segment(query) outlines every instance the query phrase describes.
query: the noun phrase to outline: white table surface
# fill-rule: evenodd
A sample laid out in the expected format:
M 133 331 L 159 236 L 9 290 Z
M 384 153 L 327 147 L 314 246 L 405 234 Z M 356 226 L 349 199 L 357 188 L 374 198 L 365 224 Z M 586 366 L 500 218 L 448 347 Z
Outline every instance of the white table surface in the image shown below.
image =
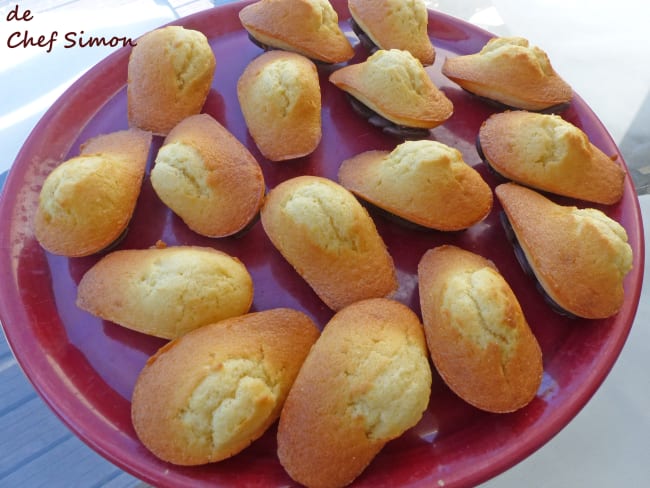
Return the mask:
M 469 21 L 498 35 L 521 35 L 547 52 L 555 68 L 596 113 L 621 149 L 628 166 L 650 167 L 650 2 L 646 0 L 589 0 L 463 1 L 427 1 L 430 7 Z M 607 379 L 588 404 L 557 436 L 527 459 L 483 485 L 490 488 L 523 487 L 650 487 L 650 366 L 650 305 L 647 271 L 642 297 L 632 331 L 619 359 Z M 0 103 L 0 174 L 8 169 L 31 130 L 49 107 L 73 81 L 113 50 L 109 48 L 64 49 L 56 47 L 48 54 L 44 48 L 7 48 L 6 33 L 28 27 L 32 33 L 79 31 L 98 36 L 135 36 L 174 19 L 225 1 L 195 1 L 125 0 L 103 1 L 28 0 L 19 2 L 0 1 L 0 19 L 2 43 L 0 47 L 0 76 L 2 91 Z M 17 4 L 32 11 L 34 19 L 28 23 L 6 22 L 7 14 Z M 646 227 L 650 227 L 650 194 L 639 197 Z

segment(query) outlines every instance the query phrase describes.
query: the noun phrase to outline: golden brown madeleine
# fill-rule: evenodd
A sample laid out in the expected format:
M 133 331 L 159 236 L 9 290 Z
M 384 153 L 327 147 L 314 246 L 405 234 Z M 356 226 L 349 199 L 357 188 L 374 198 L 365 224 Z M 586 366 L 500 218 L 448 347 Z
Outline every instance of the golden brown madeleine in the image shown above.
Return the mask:
M 338 63 L 346 61 L 353 57 L 354 51 L 350 43 L 340 28 L 338 22 L 338 15 L 328 0 L 261 0 L 243 8 L 238 15 L 242 25 L 254 39 L 263 45 L 279 49 L 296 52 L 309 58 L 327 63 Z
M 319 331 L 306 314 L 290 309 L 273 309 L 224 320 L 195 330 L 164 346 L 150 358 L 138 377 L 132 397 L 132 420 L 137 434 L 144 445 L 162 460 L 179 465 L 197 465 L 223 460 L 238 453 L 263 434 L 278 417 L 287 394 L 310 348 L 318 337 Z
M 216 60 L 205 35 L 198 31 L 177 26 L 169 26 L 150 31 L 139 38 L 130 55 L 128 66 L 128 81 L 127 88 L 129 125 L 151 131 L 156 134 L 165 135 L 177 124 L 186 117 L 200 112 L 207 98 L 213 78 L 216 65 Z
M 314 63 L 302 55 L 283 51 L 270 51 L 254 59 L 246 68 L 238 81 L 237 92 L 240 106 L 248 128 L 256 144 L 264 156 L 273 161 L 279 161 L 301 157 L 309 154 L 315 150 L 321 139 L 321 94 L 318 73 Z
M 435 49 L 428 35 L 428 15 L 427 8 L 423 0 L 348 0 L 349 11 L 354 21 L 379 49 L 399 49 L 408 51 L 424 65 L 432 65 L 435 58 Z
M 352 304 L 334 315 L 309 353 L 290 391 L 281 414 L 277 436 L 279 461 L 294 480 L 308 487 L 333 488 L 345 486 L 353 481 L 367 466 L 388 441 L 399 436 L 418 422 L 429 402 L 432 378 L 422 326 L 417 316 L 406 306 L 390 299 L 369 299 Z
M 555 72 L 546 53 L 536 46 L 530 46 L 528 40 L 520 37 L 497 37 L 489 40 L 480 52 L 446 59 L 442 68 L 443 74 L 471 93 L 493 100 L 510 107 L 536 111 L 540 111 L 569 103 L 573 94 L 572 88 Z
M 53 170 L 46 178 L 41 189 L 34 224 L 35 235 L 40 244 L 51 253 L 72 257 L 86 256 L 103 250 L 116 241 L 126 230 L 134 211 L 141 188 L 152 137 L 150 133 L 136 129 L 132 129 L 98 136 L 82 144 L 80 155 L 64 162 Z
M 418 266 L 419 293 L 423 320 L 428 346 L 434 365 L 447 385 L 460 397 L 477 408 L 496 413 L 512 412 L 528 404 L 534 397 L 540 385 L 543 371 L 541 349 L 525 318 L 518 300 L 507 283 L 492 262 L 474 253 L 449 245 L 445 245 L 426 251 Z
M 533 188 L 596 203 L 611 204 L 618 202 L 623 196 L 625 172 L 622 167 L 590 142 L 587 135 L 577 127 L 556 115 L 533 113 L 525 111 L 508 111 L 490 116 L 480 127 L 478 142 L 479 148 L 486 163 L 505 178 Z
M 467 228 L 484 219 L 491 210 L 493 198 L 491 189 L 476 170 L 464 162 L 462 155 L 458 150 L 432 140 L 407 141 L 399 145 L 392 151 L 367 151 L 343 162 L 338 175 L 340 183 L 357 196 L 403 219 L 422 226 L 443 231 L 453 231 Z
M 618 223 L 599 210 L 590 208 L 580 209 L 573 206 L 559 205 L 535 191 L 513 183 L 498 185 L 495 192 L 503 208 L 517 240 L 534 275 L 552 301 L 575 316 L 592 319 L 609 317 L 617 313 L 624 302 L 623 279 L 632 267 L 632 252 L 625 229 Z
M 427 129 L 440 125 L 453 114 L 453 103 L 436 87 L 420 62 L 407 51 L 392 49 L 377 51 L 364 62 L 346 66 L 335 71 L 330 75 L 329 80 L 340 89 L 348 93 L 373 111 L 396 124 Z
M 150 176 L 153 187 L 159 198 L 195 232 L 210 237 L 222 237 L 232 235 L 244 229 L 256 217 L 263 202 L 265 186 L 262 170 L 253 155 L 224 127 L 208 114 L 199 114 L 184 119 L 168 135 L 158 153 Z
M 338 310 L 349 304 L 362 299 L 388 296 L 397 289 L 397 279 L 393 261 L 369 214 L 349 191 L 329 179 L 315 176 L 300 176 L 284 181 L 269 192 L 261 212 L 262 225 L 272 243 L 330 309 Z
M 79 284 L 76 303 L 78 307 L 104 319 L 143 333 L 167 339 L 173 339 L 199 327 L 227 318 L 247 313 L 252 303 L 253 295 L 253 281 L 244 264 L 234 257 L 211 248 L 192 246 L 175 246 L 163 248 L 137 249 L 115 251 L 105 256 L 86 272 Z

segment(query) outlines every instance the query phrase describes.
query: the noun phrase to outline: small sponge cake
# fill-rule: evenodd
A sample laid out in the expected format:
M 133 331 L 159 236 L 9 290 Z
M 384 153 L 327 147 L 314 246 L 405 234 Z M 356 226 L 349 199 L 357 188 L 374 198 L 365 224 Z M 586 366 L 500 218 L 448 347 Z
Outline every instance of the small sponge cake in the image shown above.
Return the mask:
M 407 51 L 395 49 L 379 50 L 363 62 L 342 67 L 330 74 L 329 81 L 381 116 L 396 124 L 405 126 L 430 129 L 441 124 L 453 114 L 453 104 L 434 84 L 419 60 Z
M 619 312 L 625 298 L 623 281 L 633 264 L 633 256 L 625 228 L 598 209 L 559 205 L 536 191 L 513 183 L 496 186 L 495 193 L 503 208 L 516 239 L 535 277 L 551 300 L 561 308 L 578 317 L 595 319 L 609 317 Z
M 257 161 L 244 145 L 239 142 L 229 131 L 208 114 L 199 114 L 184 119 L 168 135 L 158 153 L 151 174 L 151 183 L 158 196 L 170 208 L 196 233 L 210 237 L 222 237 L 235 234 L 246 228 L 257 216 L 263 201 L 265 186 L 262 171 Z
M 161 348 L 147 363 L 137 379 L 132 398 L 132 420 L 138 437 L 149 450 L 162 460 L 179 465 L 198 465 L 223 460 L 238 453 L 263 434 L 278 417 L 287 394 L 310 348 L 320 334 L 312 321 L 303 313 L 288 309 L 273 309 L 224 320 L 193 331 Z
M 76 304 L 80 308 L 106 320 L 143 333 L 167 339 L 173 339 L 199 327 L 227 318 L 248 313 L 253 297 L 253 281 L 244 264 L 234 257 L 211 248 L 191 246 L 176 246 L 159 248 L 120 250 L 108 254 L 86 272 L 79 284 Z
M 321 139 L 321 94 L 317 69 L 313 62 L 301 55 L 282 51 L 270 51 L 256 58 L 248 65 L 239 79 L 237 86 L 238 99 L 248 128 L 256 144 L 264 156 L 273 161 L 280 161 L 305 156 L 314 151 Z
M 240 21 L 252 38 L 262 45 L 278 49 L 295 52 L 314 60 L 326 63 L 338 63 L 346 61 L 353 57 L 354 51 L 350 43 L 340 28 L 338 22 L 338 15 L 328 0 L 261 0 L 244 7 L 239 13 Z
M 491 115 L 481 126 L 478 139 L 478 147 L 486 163 L 503 177 L 533 188 L 596 203 L 611 204 L 618 202 L 623 196 L 625 172 L 621 165 L 606 155 L 590 142 L 586 134 L 577 127 L 557 115 L 533 113 L 525 111 L 509 111 Z
M 477 171 L 465 163 L 459 151 L 436 141 L 422 140 L 404 142 L 391 151 L 367 151 L 343 162 L 339 170 L 339 180 L 342 185 L 361 198 L 407 221 L 429 228 L 446 231 L 453 231 L 468 228 L 486 217 L 492 207 L 492 191 Z
M 348 0 L 349 11 L 354 21 L 364 34 L 368 36 L 374 45 L 381 49 L 400 49 L 408 51 L 425 66 L 433 64 L 435 57 L 435 49 L 428 35 L 428 14 L 426 5 L 423 0 L 415 0 L 408 2 L 401 0 Z
M 134 211 L 141 188 L 151 144 L 151 134 L 136 128 L 98 136 L 82 144 L 80 155 L 64 162 L 53 170 L 47 177 L 40 192 L 34 225 L 35 236 L 43 248 L 54 254 L 72 257 L 86 256 L 104 250 L 115 242 L 126 230 Z
M 358 477 L 388 441 L 396 438 L 419 421 L 429 402 L 432 378 L 422 326 L 417 316 L 406 306 L 390 299 L 371 299 L 355 303 L 338 312 L 328 323 L 307 357 L 290 391 L 281 414 L 277 435 L 279 460 L 290 476 L 297 482 L 309 487 L 333 488 L 346 486 Z
M 446 58 L 442 68 L 443 74 L 469 92 L 497 102 L 508 107 L 537 111 L 559 109 L 565 107 L 570 101 L 573 94 L 572 89 L 556 72 L 552 66 L 546 53 L 536 46 L 531 46 L 526 39 L 519 37 L 498 37 L 490 39 L 478 53 Z
M 543 371 L 541 350 L 523 314 L 520 304 L 508 284 L 492 263 L 481 256 L 454 246 L 445 245 L 426 251 L 418 266 L 419 290 L 422 314 L 428 346 L 434 365 L 447 385 L 460 397 L 477 408 L 496 413 L 512 412 L 528 404 L 534 397 L 540 385 Z
M 207 98 L 216 66 L 216 60 L 205 35 L 198 31 L 177 26 L 168 26 L 148 32 L 138 39 L 130 55 L 128 66 L 128 82 L 127 86 L 128 118 L 131 126 L 147 130 L 159 135 L 165 135 L 177 124 L 186 117 L 200 112 Z
M 261 212 L 262 225 L 272 243 L 326 304 L 333 310 L 338 310 L 351 303 L 362 299 L 387 296 L 397 290 L 397 280 L 393 261 L 369 214 L 349 191 L 331 180 L 315 176 L 300 176 L 285 181 L 270 191 Z

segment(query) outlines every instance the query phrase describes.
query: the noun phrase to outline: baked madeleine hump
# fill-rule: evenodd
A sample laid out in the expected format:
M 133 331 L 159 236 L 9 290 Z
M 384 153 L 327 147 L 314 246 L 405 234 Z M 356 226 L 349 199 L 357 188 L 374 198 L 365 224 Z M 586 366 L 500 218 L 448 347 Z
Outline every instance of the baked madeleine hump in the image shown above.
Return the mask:
M 369 214 L 350 192 L 338 184 L 326 178 L 314 176 L 299 176 L 283 182 L 270 191 L 261 212 L 262 225 L 271 242 L 330 309 L 338 310 L 349 304 L 362 299 L 388 296 L 397 290 L 397 279 L 393 261 Z
M 198 114 L 184 119 L 170 131 L 156 157 L 155 164 L 151 171 L 151 183 L 158 197 L 195 232 L 205 236 L 218 238 L 236 234 L 247 228 L 257 217 L 263 201 L 265 186 L 262 170 L 257 161 L 247 148 L 213 117 L 207 114 Z
M 483 159 L 491 168 L 504 177 L 524 185 L 556 194 L 602 204 L 612 204 L 618 202 L 623 196 L 625 172 L 622 166 L 591 143 L 585 133 L 577 127 L 556 115 L 535 113 L 524 111 L 508 111 L 492 115 L 481 125 L 477 144 Z
M 318 74 L 315 64 L 305 57 L 295 53 L 280 51 L 270 51 L 254 59 L 245 69 L 237 82 L 237 92 L 240 105 L 248 129 L 261 153 L 267 158 L 273 161 L 281 161 L 305 156 L 313 152 L 320 142 L 322 133 L 321 126 L 321 94 Z
M 328 0 L 261 0 L 244 7 L 239 13 L 240 22 L 254 40 L 266 48 L 268 47 L 296 52 L 314 60 L 326 63 L 338 63 L 346 61 L 353 57 L 354 53 L 352 46 L 339 26 L 337 13 Z
M 128 118 L 130 126 L 147 130 L 159 135 L 166 135 L 175 125 L 188 116 L 198 114 L 205 103 L 212 83 L 216 66 L 216 60 L 207 38 L 202 32 L 177 26 L 168 26 L 148 32 L 138 39 L 129 56 L 127 91 Z
M 149 359 L 138 377 L 132 397 L 131 413 L 134 427 L 139 438 L 152 453 L 164 461 L 179 465 L 199 465 L 223 460 L 239 453 L 257 439 L 277 420 L 287 394 L 310 348 L 319 336 L 319 331 L 309 317 L 295 310 L 280 308 L 247 314 L 206 325 L 168 343 Z
M 171 246 L 162 248 L 134 249 L 115 251 L 103 257 L 85 273 L 78 287 L 76 304 L 80 308 L 101 318 L 142 333 L 168 339 L 173 339 L 199 327 L 227 318 L 241 315 L 248 312 L 253 300 L 253 281 L 245 265 L 236 258 L 212 248 L 195 246 Z
M 279 421 L 277 437 L 278 455 L 281 464 L 295 481 L 309 487 L 334 488 L 346 486 L 359 476 L 387 442 L 398 437 L 420 420 L 429 402 L 432 378 L 422 326 L 416 314 L 407 306 L 394 300 L 378 298 L 359 301 L 346 307 L 333 316 L 310 351 L 288 395 Z
M 359 197 L 407 221 L 435 230 L 452 231 L 465 229 L 484 219 L 492 208 L 492 191 L 477 171 L 467 164 L 458 150 L 438 142 L 429 140 L 405 141 L 392 151 L 368 151 L 355 156 L 343 162 L 339 170 L 339 182 Z
M 541 383 L 543 368 L 540 347 L 527 322 L 519 302 L 508 284 L 491 261 L 479 255 L 451 245 L 443 245 L 427 251 L 418 263 L 418 282 L 424 328 L 433 363 L 444 381 L 459 397 L 478 408 L 495 413 L 511 412 L 528 404 L 534 397 Z
M 141 189 L 151 145 L 151 133 L 137 129 L 130 129 L 97 136 L 82 144 L 79 155 L 69 159 L 58 166 L 47 176 L 40 191 L 34 223 L 35 236 L 43 248 L 54 254 L 75 257 L 91 255 L 109 248 L 125 234 L 133 214 Z
M 621 307 L 625 298 L 623 282 L 626 275 L 632 269 L 633 257 L 625 229 L 617 222 L 598 209 L 559 205 L 536 191 L 513 183 L 506 183 L 496 187 L 495 191 L 514 233 L 514 237 L 534 275 L 550 299 L 562 309 L 578 317 L 595 319 L 608 317 L 617 313 Z
M 570 102 L 573 95 L 572 87 L 558 75 L 551 64 L 547 54 L 537 46 L 531 46 L 528 40 L 520 37 L 496 37 L 489 40 L 478 53 L 446 58 L 442 68 L 442 73 L 467 91 L 479 96 L 495 101 L 508 107 L 536 111 L 548 110 L 563 107 Z
M 362 62 L 345 66 L 333 72 L 329 78 L 332 83 L 381 116 L 393 122 L 404 126 L 430 129 L 441 124 L 453 114 L 453 105 L 443 92 L 436 87 L 420 61 L 407 51 L 395 49 L 379 50 Z
M 435 49 L 428 35 L 428 12 L 424 0 L 348 0 L 348 7 L 353 20 L 362 31 L 369 38 L 373 45 L 380 49 L 400 49 L 408 51 L 421 61 L 423 65 L 432 65 L 435 59 Z

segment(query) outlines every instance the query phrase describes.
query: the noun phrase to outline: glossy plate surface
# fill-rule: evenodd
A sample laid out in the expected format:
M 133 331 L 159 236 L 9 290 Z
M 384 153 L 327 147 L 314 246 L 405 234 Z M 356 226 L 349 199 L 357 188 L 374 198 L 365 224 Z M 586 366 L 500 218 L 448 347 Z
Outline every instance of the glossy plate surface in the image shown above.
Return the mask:
M 127 128 L 125 84 L 129 51 L 124 48 L 97 65 L 69 89 L 45 115 L 23 147 L 6 182 L 0 209 L 0 270 L 0 313 L 6 336 L 25 373 L 51 408 L 80 438 L 117 465 L 156 486 L 286 486 L 292 483 L 275 456 L 275 426 L 240 455 L 217 464 L 190 468 L 176 467 L 159 461 L 140 444 L 131 425 L 129 400 L 136 377 L 147 359 L 164 343 L 94 317 L 75 307 L 76 286 L 86 270 L 100 257 L 68 259 L 43 252 L 33 235 L 31 225 L 43 179 L 60 162 L 78 153 L 80 143 L 95 135 Z M 623 200 L 617 205 L 600 208 L 626 228 L 634 254 L 634 268 L 625 280 L 626 300 L 623 309 L 612 319 L 591 321 L 566 319 L 552 312 L 518 264 L 499 222 L 497 201 L 488 219 L 465 231 L 452 233 L 414 231 L 370 211 L 396 263 L 400 285 L 396 298 L 419 312 L 416 273 L 418 260 L 427 249 L 448 242 L 492 259 L 516 293 L 544 352 L 544 379 L 536 398 L 524 409 L 504 416 L 479 412 L 453 395 L 435 373 L 430 405 L 419 425 L 386 446 L 355 484 L 359 486 L 470 486 L 498 474 L 539 448 L 576 415 L 603 381 L 620 352 L 636 312 L 643 274 L 643 235 L 640 212 L 632 183 L 628 176 Z M 344 95 L 326 80 L 333 67 L 320 66 L 323 106 L 323 141 L 311 157 L 275 164 L 263 159 L 247 132 L 236 98 L 235 85 L 246 64 L 262 51 L 249 41 L 236 16 L 243 4 L 229 4 L 178 21 L 186 27 L 203 31 L 209 38 L 218 62 L 214 82 L 204 110 L 225 125 L 260 160 L 269 189 L 290 177 L 309 173 L 336 179 L 339 164 L 348 157 L 369 149 L 391 149 L 401 141 L 384 135 L 353 112 Z M 305 311 L 322 327 L 332 314 L 272 247 L 258 221 L 243 238 L 205 239 L 192 232 L 157 199 L 146 177 L 128 235 L 119 248 L 147 248 L 160 239 L 170 245 L 189 244 L 212 246 L 239 257 L 248 267 L 256 285 L 252 311 L 285 306 Z M 444 57 L 477 52 L 491 35 L 461 21 L 431 11 L 429 31 L 437 51 L 436 63 L 427 70 L 456 106 L 453 117 L 430 133 L 432 138 L 458 148 L 493 188 L 499 182 L 478 158 L 474 143 L 481 122 L 497 109 L 462 91 L 439 73 Z M 622 158 L 604 127 L 578 95 L 562 116 L 583 129 L 604 153 Z M 334 0 L 342 25 L 358 52 L 352 62 L 360 62 L 368 55 L 349 28 L 346 2 Z M 155 138 L 152 156 L 163 140 Z M 556 197 L 559 203 L 585 205 Z

